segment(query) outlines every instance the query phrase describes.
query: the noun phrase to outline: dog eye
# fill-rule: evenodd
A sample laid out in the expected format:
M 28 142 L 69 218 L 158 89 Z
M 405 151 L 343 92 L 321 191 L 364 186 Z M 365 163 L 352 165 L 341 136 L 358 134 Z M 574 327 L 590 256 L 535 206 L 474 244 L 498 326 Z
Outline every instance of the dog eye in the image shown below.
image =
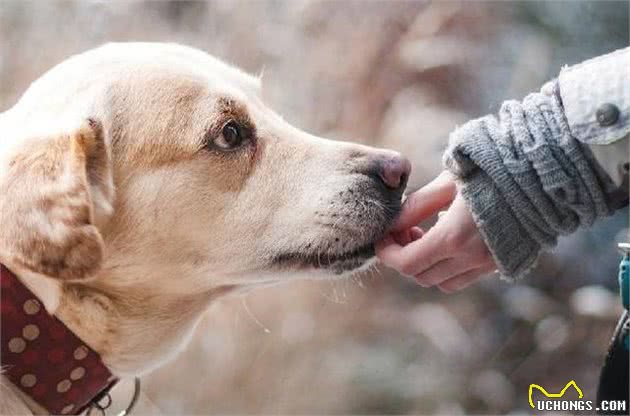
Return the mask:
M 232 150 L 237 148 L 241 146 L 245 140 L 244 133 L 242 127 L 237 123 L 233 120 L 231 120 L 225 124 L 222 129 L 221 134 L 212 141 L 212 144 L 216 147 L 222 150 Z

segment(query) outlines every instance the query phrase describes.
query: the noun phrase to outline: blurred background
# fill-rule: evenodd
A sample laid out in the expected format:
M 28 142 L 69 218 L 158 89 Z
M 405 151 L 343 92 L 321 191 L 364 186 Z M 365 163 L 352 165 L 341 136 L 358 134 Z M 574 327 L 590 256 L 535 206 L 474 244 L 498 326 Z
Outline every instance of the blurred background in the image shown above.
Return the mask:
M 541 384 L 550 391 L 558 391 L 573 378 L 582 389 L 586 399 L 594 400 L 599 368 L 620 309 L 615 285 L 619 257 L 614 244 L 628 235 L 628 210 L 562 240 L 554 252 L 546 254 L 529 279 L 509 285 L 495 277 L 451 297 L 420 287 L 386 269 L 345 281 L 296 283 L 255 291 L 245 297 L 218 302 L 204 317 L 190 346 L 179 358 L 144 378 L 144 396 L 165 414 L 529 414 L 527 391 L 530 383 Z M 138 40 L 178 42 L 198 47 L 256 74 L 264 70 L 264 98 L 291 123 L 319 135 L 396 149 L 409 156 L 414 166 L 410 189 L 419 188 L 440 171 L 440 159 L 450 130 L 468 119 L 497 111 L 503 99 L 521 98 L 558 74 L 561 67 L 629 45 L 629 2 L 568 2 L 280 1 L 0 1 L 0 112 L 10 108 L 33 80 L 64 58 L 106 42 Z

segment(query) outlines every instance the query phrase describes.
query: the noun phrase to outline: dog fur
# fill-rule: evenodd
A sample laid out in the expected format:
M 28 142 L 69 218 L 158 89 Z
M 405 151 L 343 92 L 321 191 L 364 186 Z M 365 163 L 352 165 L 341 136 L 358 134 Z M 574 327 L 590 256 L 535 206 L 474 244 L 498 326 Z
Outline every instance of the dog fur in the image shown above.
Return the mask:
M 98 353 L 113 373 L 122 377 L 141 375 L 157 367 L 183 349 L 201 315 L 214 299 L 256 286 L 301 278 L 325 278 L 352 273 L 370 264 L 373 256 L 372 243 L 382 236 L 399 210 L 404 182 L 399 189 L 388 189 L 380 183 L 374 165 L 401 157 L 393 152 L 315 137 L 293 127 L 266 106 L 260 95 L 260 81 L 196 49 L 172 44 L 128 43 L 106 45 L 66 60 L 33 83 L 17 104 L 0 116 L 0 259 L 40 298 L 46 307 Z M 0 411 L 4 414 L 41 410 L 3 379 Z M 249 133 L 245 144 L 228 152 L 215 146 L 227 121 L 233 120 Z

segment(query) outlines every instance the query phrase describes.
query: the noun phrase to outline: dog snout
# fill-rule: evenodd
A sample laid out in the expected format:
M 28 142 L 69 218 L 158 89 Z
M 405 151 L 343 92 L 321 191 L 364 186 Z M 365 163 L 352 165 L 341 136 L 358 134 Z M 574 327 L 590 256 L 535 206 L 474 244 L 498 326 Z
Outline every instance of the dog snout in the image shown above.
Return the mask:
M 411 170 L 411 164 L 408 159 L 399 154 L 394 154 L 380 157 L 374 161 L 373 169 L 375 170 L 376 175 L 383 184 L 388 188 L 392 190 L 403 190 L 406 186 Z

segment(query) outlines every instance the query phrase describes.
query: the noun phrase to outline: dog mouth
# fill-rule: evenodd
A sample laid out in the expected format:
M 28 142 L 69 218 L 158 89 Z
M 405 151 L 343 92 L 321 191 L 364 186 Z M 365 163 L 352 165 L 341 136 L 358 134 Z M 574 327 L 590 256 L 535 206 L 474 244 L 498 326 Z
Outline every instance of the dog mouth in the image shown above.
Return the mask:
M 311 236 L 307 241 L 296 238 L 295 246 L 278 252 L 272 257 L 270 263 L 273 268 L 289 271 L 311 271 L 318 270 L 337 275 L 353 272 L 369 263 L 375 256 L 375 243 L 381 239 L 401 211 L 401 191 L 392 192 L 384 187 L 374 186 L 374 181 L 357 182 L 352 188 L 340 192 L 328 202 L 325 210 L 315 213 L 312 224 L 321 236 L 313 238 L 313 232 L 307 228 L 305 235 Z
M 272 264 L 277 267 L 295 269 L 324 269 L 332 272 L 335 274 L 340 274 L 358 269 L 375 256 L 375 248 L 373 243 L 371 243 L 352 250 L 344 252 L 296 252 L 280 254 L 273 259 Z

